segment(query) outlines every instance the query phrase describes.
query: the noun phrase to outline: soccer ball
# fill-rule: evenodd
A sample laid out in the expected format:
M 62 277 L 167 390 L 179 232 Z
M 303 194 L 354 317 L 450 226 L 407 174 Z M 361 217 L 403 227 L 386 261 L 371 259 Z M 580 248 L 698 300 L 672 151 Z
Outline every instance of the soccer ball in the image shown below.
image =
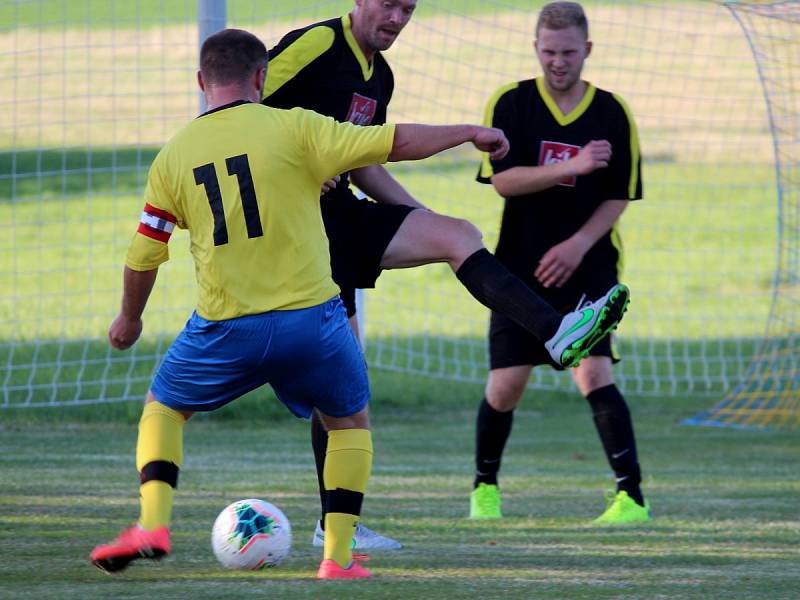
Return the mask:
M 212 546 L 214 554 L 224 567 L 239 570 L 253 570 L 279 565 L 288 555 L 291 545 L 291 527 L 289 521 L 282 511 L 270 503 L 259 499 L 247 499 L 234 502 L 221 511 L 215 521 L 212 531 Z

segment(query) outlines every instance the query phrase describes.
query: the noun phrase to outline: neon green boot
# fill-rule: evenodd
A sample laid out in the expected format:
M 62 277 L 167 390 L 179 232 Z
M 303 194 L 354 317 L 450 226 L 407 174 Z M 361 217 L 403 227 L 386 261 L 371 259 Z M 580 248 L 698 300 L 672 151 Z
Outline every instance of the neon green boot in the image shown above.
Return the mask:
M 497 485 L 483 483 L 479 483 L 478 487 L 471 492 L 470 499 L 470 519 L 497 519 L 502 518 L 500 493 Z
M 602 515 L 594 520 L 594 524 L 609 525 L 638 523 L 649 522 L 651 518 L 649 503 L 646 500 L 644 508 L 638 504 L 630 497 L 626 491 L 620 491 L 611 497 L 608 507 Z

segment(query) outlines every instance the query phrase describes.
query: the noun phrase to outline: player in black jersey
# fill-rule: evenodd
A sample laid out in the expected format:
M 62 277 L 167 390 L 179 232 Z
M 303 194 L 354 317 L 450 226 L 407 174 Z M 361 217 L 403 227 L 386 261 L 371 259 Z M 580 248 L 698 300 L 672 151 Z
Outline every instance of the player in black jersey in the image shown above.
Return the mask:
M 500 161 L 485 157 L 477 180 L 491 184 L 506 199 L 496 257 L 559 310 L 567 312 L 616 283 L 622 263 L 622 248 L 616 222 L 630 201 L 642 198 L 638 136 L 631 112 L 620 97 L 581 80 L 582 67 L 591 50 L 586 17 L 579 3 L 556 1 L 543 7 L 537 23 L 535 49 L 544 74 L 534 79 L 513 83 L 500 88 L 489 101 L 485 117 L 493 126 L 505 130 L 512 150 Z M 489 337 L 491 371 L 477 417 L 476 474 L 469 515 L 473 518 L 498 518 L 502 516 L 497 480 L 503 449 L 510 434 L 514 410 L 523 395 L 533 365 L 554 364 L 542 343 L 503 315 L 492 312 Z M 591 405 L 596 427 L 617 482 L 617 493 L 607 509 L 596 522 L 610 524 L 650 520 L 649 509 L 640 491 L 641 478 L 631 417 L 625 401 L 612 380 L 612 361 L 617 361 L 609 335 L 592 349 L 588 358 L 571 371 L 576 385 Z
M 321 197 L 322 213 L 329 239 L 333 277 L 340 286 L 353 330 L 357 332 L 355 289 L 373 287 L 382 269 L 404 268 L 437 262 L 447 262 L 465 287 L 484 305 L 512 319 L 541 340 L 547 340 L 555 361 L 564 364 L 576 363 L 597 340 L 597 334 L 610 328 L 622 316 L 629 292 L 621 285 L 602 297 L 592 320 L 572 329 L 583 313 L 575 312 L 557 324 L 548 321 L 551 308 L 499 263 L 483 246 L 481 233 L 469 222 L 425 210 L 382 166 L 368 166 L 343 175 L 337 186 Z M 351 14 L 290 32 L 270 51 L 270 68 L 262 102 L 279 108 L 304 107 L 339 119 L 364 125 L 384 123 L 393 88 L 392 72 L 380 52 L 389 48 L 412 17 L 417 0 L 356 0 Z M 320 495 L 324 517 L 325 495 L 322 480 L 327 434 L 316 414 L 312 419 L 312 441 L 320 484 Z M 398 548 L 400 544 L 360 526 L 355 537 L 356 549 Z M 581 338 L 568 351 L 559 330 Z M 349 185 L 351 181 L 374 201 L 358 200 Z M 323 533 L 318 522 L 313 544 L 322 545 Z

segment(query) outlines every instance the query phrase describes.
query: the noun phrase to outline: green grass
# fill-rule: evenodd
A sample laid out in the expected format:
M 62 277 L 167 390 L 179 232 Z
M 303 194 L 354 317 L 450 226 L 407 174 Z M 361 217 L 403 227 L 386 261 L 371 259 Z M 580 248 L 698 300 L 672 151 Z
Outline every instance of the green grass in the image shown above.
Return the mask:
M 140 0 L 136 2 L 108 2 L 104 0 L 87 0 L 78 2 L 59 0 L 44 0 L 29 2 L 6 1 L 0 3 L 0 23 L 14 23 L 18 27 L 33 27 L 46 29 L 69 28 L 73 27 L 81 29 L 106 28 L 111 26 L 123 28 L 156 27 L 165 24 L 192 23 L 197 20 L 197 2 L 193 0 Z M 319 3 L 311 0 L 294 0 L 292 8 L 287 8 L 287 3 L 277 0 L 267 0 L 256 4 L 250 0 L 227 0 L 227 13 L 229 18 L 241 15 L 283 15 L 303 17 L 313 15 Z M 331 14 L 336 14 L 337 10 L 345 11 L 349 5 L 345 0 L 331 6 Z
M 80 402 L 143 396 L 156 361 L 193 306 L 194 283 L 186 236 L 177 234 L 146 314 L 144 339 L 129 353 L 110 351 L 103 337 L 119 303 L 121 265 L 142 204 L 140 194 L 147 168 L 159 145 L 195 111 L 195 0 L 116 2 L 93 0 L 0 1 L 0 60 L 10 75 L 5 120 L 0 126 L 0 379 L 3 383 L 0 405 L 70 403 L 73 407 L 0 408 L 0 598 L 346 598 L 655 598 L 795 599 L 800 585 L 798 446 L 796 433 L 697 429 L 676 425 L 722 396 L 726 382 L 746 367 L 765 326 L 777 243 L 774 175 L 763 107 L 741 99 L 761 96 L 737 23 L 710 10 L 660 11 L 616 10 L 620 2 L 587 4 L 598 37 L 590 75 L 631 100 L 642 134 L 646 200 L 629 208 L 622 223 L 634 302 L 622 329 L 624 359 L 616 376 L 629 382 L 648 497 L 657 518 L 649 527 L 595 530 L 588 524 L 603 508 L 602 491 L 612 483 L 584 401 L 573 392 L 530 392 L 516 417 L 502 476 L 507 519 L 492 525 L 467 522 L 475 414 L 483 386 L 390 372 L 399 368 L 482 382 L 485 372 L 485 315 L 442 265 L 386 274 L 368 298 L 367 324 L 376 460 L 364 513 L 367 524 L 404 542 L 404 551 L 373 557 L 374 582 L 324 584 L 312 580 L 320 555 L 309 544 L 318 502 L 306 424 L 294 420 L 263 389 L 189 425 L 174 524 L 174 555 L 158 565 L 138 565 L 114 578 L 90 568 L 87 553 L 137 516 L 137 496 L 133 454 L 140 402 L 77 406 Z M 541 2 L 501 0 L 489 19 L 424 20 L 426 16 L 485 12 L 481 0 L 426 1 L 391 56 L 400 89 L 393 119 L 435 122 L 479 118 L 489 91 L 523 72 L 514 49 L 529 48 L 528 19 Z M 283 507 L 296 530 L 292 556 L 278 569 L 254 573 L 224 572 L 212 558 L 209 537 L 212 521 L 227 502 L 250 496 L 263 497 Z M 442 159 L 391 168 L 430 207 L 474 221 L 493 248 L 502 203 L 489 188 L 473 183 L 477 155 L 460 149 Z M 291 23 L 343 14 L 353 2 L 228 0 L 228 22 L 276 40 Z M 675 87 L 675 75 L 708 73 L 710 102 Z M 547 379 L 548 385 L 570 390 L 565 381 Z M 136 30 L 152 27 L 160 33 L 141 37 Z M 102 93 L 89 103 L 88 88 Z M 421 49 L 433 62 L 419 63 Z M 626 27 L 623 12 L 638 24 Z
M 0 411 L 0 574 L 5 598 L 341 598 L 345 597 L 450 599 L 455 598 L 663 598 L 794 599 L 800 583 L 798 448 L 794 433 L 696 429 L 675 424 L 694 410 L 684 400 L 632 400 L 647 494 L 656 516 L 652 525 L 620 529 L 592 528 L 588 522 L 603 510 L 603 490 L 612 483 L 585 403 L 572 394 L 530 394 L 518 412 L 501 475 L 506 519 L 493 525 L 465 520 L 471 479 L 474 411 L 482 392 L 479 386 L 419 380 L 373 373 L 376 460 L 363 515 L 367 524 L 404 542 L 404 550 L 371 557 L 375 580 L 355 583 L 320 583 L 312 579 L 320 556 L 309 544 L 318 503 L 306 425 L 289 417 L 264 398 L 250 398 L 186 425 L 185 463 L 176 500 L 173 555 L 159 564 L 138 564 L 112 578 L 88 565 L 88 552 L 137 516 L 137 498 L 133 456 L 137 405 L 104 406 L 105 419 L 81 408 L 69 413 L 38 411 L 27 420 Z M 276 569 L 251 573 L 226 572 L 216 563 L 208 543 L 212 521 L 224 505 L 243 497 L 263 497 L 281 506 L 293 524 L 294 546 L 288 561 Z
M 151 147 L 107 148 L 95 148 L 31 149 L 14 152 L 0 152 L 0 205 L 31 198 L 36 198 L 64 200 L 94 194 L 106 195 L 124 193 L 139 194 L 144 185 L 148 169 L 159 149 Z
M 135 2 L 109 2 L 105 0 L 42 0 L 22 2 L 15 0 L 0 0 L 0 23 L 14 24 L 18 27 L 31 27 L 45 29 L 75 28 L 79 29 L 159 27 L 165 24 L 192 23 L 197 21 L 197 0 L 139 0 Z M 290 3 L 280 0 L 227 0 L 227 20 L 232 26 L 243 21 L 250 23 L 271 19 L 322 19 L 348 12 L 353 6 L 352 0 L 294 0 Z M 488 12 L 483 0 L 440 0 L 436 2 L 420 2 L 417 11 L 419 16 L 431 16 L 454 13 L 464 15 Z M 499 0 L 496 8 L 503 10 L 529 11 L 537 9 L 546 2 L 525 0 Z M 607 4 L 637 4 L 641 0 L 618 0 Z

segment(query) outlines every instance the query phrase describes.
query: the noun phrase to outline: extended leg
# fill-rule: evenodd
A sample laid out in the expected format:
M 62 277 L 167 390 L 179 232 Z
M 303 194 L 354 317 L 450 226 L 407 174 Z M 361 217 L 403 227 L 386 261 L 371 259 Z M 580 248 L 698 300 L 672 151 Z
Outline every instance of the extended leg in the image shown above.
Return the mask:
M 415 210 L 406 217 L 384 252 L 381 262 L 383 268 L 402 268 L 437 262 L 447 262 L 454 271 L 458 279 L 479 302 L 514 321 L 542 341 L 555 362 L 565 367 L 574 367 L 609 332 L 617 326 L 627 308 L 630 291 L 623 285 L 615 285 L 600 299 L 588 306 L 562 316 L 552 306 L 533 291 L 483 247 L 480 232 L 469 222 L 422 210 Z
M 110 572 L 122 570 L 132 561 L 139 558 L 160 558 L 170 552 L 169 526 L 171 518 L 174 490 L 177 486 L 178 474 L 183 458 L 183 426 L 191 414 L 178 412 L 156 401 L 153 395 L 149 393 L 140 421 L 136 455 L 137 469 L 140 473 L 140 516 L 137 524 L 123 531 L 113 543 L 96 547 L 91 554 L 91 561 L 100 569 Z
M 326 507 L 326 494 L 324 476 L 325 459 L 328 447 L 328 432 L 318 412 L 314 410 L 311 417 L 311 439 L 318 481 L 321 512 L 321 517 L 315 528 L 313 542 L 314 546 L 324 546 L 324 535 Z M 359 522 L 357 526 L 354 538 L 354 550 L 360 551 L 383 550 L 396 550 L 403 546 L 396 540 L 376 532 Z M 357 319 L 354 315 L 348 319 L 357 341 L 359 339 Z
M 311 442 L 315 460 L 315 464 L 318 480 L 321 509 L 320 529 L 324 531 L 324 526 L 326 507 L 326 497 L 324 479 L 324 471 L 325 461 L 328 445 L 328 430 L 323 421 L 318 411 L 314 410 L 311 417 Z M 359 339 L 358 322 L 356 316 L 352 315 L 348 319 L 349 324 L 357 341 Z
M 368 571 L 353 561 L 351 543 L 360 514 L 364 494 L 371 470 L 373 450 L 371 436 L 368 426 L 367 408 L 350 417 L 338 418 L 322 415 L 329 432 L 328 450 L 325 461 L 324 478 L 326 493 L 326 505 L 324 554 L 318 577 L 323 578 L 358 578 L 370 576 Z
M 562 317 L 545 301 L 536 294 L 517 277 L 508 271 L 483 245 L 480 231 L 467 221 L 423 210 L 415 210 L 406 217 L 385 251 L 381 261 L 382 268 L 405 268 L 445 261 L 456 274 L 459 280 L 478 301 L 490 308 L 509 317 L 541 340 L 548 340 L 559 327 Z

